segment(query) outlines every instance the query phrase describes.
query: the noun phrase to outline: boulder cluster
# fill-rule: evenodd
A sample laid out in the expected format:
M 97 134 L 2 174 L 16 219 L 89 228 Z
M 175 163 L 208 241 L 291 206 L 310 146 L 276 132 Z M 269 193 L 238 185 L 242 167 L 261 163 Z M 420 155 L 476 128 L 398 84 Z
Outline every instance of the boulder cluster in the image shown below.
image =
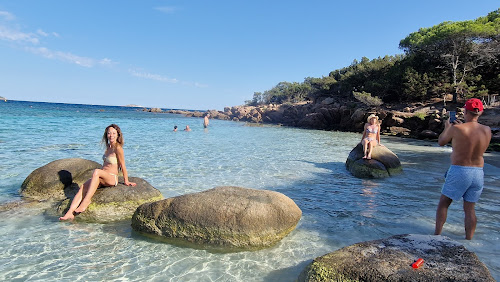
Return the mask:
M 382 120 L 381 128 L 386 135 L 404 136 L 424 139 L 429 138 L 437 138 L 444 127 L 442 120 L 446 115 L 446 111 L 434 109 L 430 107 L 412 108 L 407 107 L 399 111 L 391 111 L 379 109 L 360 107 L 356 105 L 341 103 L 330 103 L 327 99 L 325 103 L 311 103 L 291 104 L 255 106 L 243 106 L 225 107 L 224 111 L 210 110 L 205 112 L 195 111 L 171 110 L 165 111 L 165 113 L 181 114 L 187 117 L 202 117 L 207 114 L 214 119 L 238 121 L 254 123 L 266 123 L 312 129 L 347 131 L 361 132 L 368 116 L 374 113 Z M 146 111 L 155 112 L 163 112 L 159 109 L 154 108 Z
M 345 131 L 352 132 L 361 132 L 368 116 L 374 113 L 382 120 L 381 128 L 384 134 L 389 135 L 422 139 L 436 139 L 445 127 L 443 122 L 448 116 L 447 111 L 442 102 L 432 105 L 417 104 L 393 109 L 389 106 L 385 108 L 372 108 L 356 103 L 337 101 L 331 97 L 314 103 L 283 104 L 279 105 L 273 104 L 258 106 L 243 106 L 225 107 L 224 111 L 210 110 L 203 112 L 199 111 L 169 110 L 164 111 L 158 108 L 142 109 L 150 112 L 180 114 L 190 117 L 202 117 L 208 114 L 215 119 L 238 121 L 254 123 L 266 123 L 312 129 Z M 498 108 L 485 109 L 480 122 L 491 127 L 493 135 L 491 149 L 500 151 L 500 121 L 497 116 L 500 112 Z M 463 109 L 459 104 L 456 109 L 458 118 L 463 117 Z
M 183 244 L 194 243 L 203 248 L 222 247 L 235 251 L 256 249 L 273 246 L 295 229 L 303 213 L 291 198 L 277 192 L 228 186 L 215 188 L 205 191 L 164 199 L 161 193 L 141 178 L 130 177 L 130 181 L 138 183 L 134 188 L 120 184 L 115 187 L 105 187 L 97 189 L 87 210 L 77 216 L 77 220 L 102 223 L 119 220 L 130 220 L 134 230 L 148 236 L 157 237 L 166 242 Z M 473 252 L 468 251 L 464 246 L 446 237 L 438 235 L 427 235 L 408 234 L 394 236 L 384 239 L 358 243 L 314 259 L 300 274 L 297 281 L 494 281 L 488 269 Z M 48 213 L 64 214 L 80 185 L 90 178 L 94 169 L 101 168 L 99 164 L 88 160 L 75 158 L 54 161 L 33 171 L 22 184 L 21 195 L 25 198 L 44 202 L 55 201 Z M 364 168 L 366 164 L 358 164 L 361 149 L 359 144 L 350 154 L 345 166 L 355 175 L 361 171 L 360 177 L 383 177 L 399 172 L 401 168 L 399 161 L 393 153 L 381 146 L 374 147 L 371 160 L 361 160 L 369 163 L 369 169 Z M 411 265 L 417 260 L 425 262 L 416 268 Z
M 26 178 L 21 187 L 21 194 L 26 200 L 46 201 L 50 201 L 55 203 L 49 212 L 62 216 L 66 213 L 73 198 L 81 185 L 86 181 L 91 178 L 94 170 L 103 167 L 99 164 L 89 160 L 78 158 L 70 158 L 68 159 L 62 159 L 51 162 L 35 170 Z M 97 189 L 87 210 L 75 218 L 79 220 L 102 223 L 126 219 L 130 219 L 138 206 L 144 203 L 163 199 L 161 192 L 156 189 L 143 179 L 135 177 L 129 177 L 130 181 L 138 183 L 135 187 L 127 186 L 123 185 L 123 177 L 120 176 L 118 185 L 114 187 L 106 187 Z
M 137 186 L 125 186 L 121 175 L 118 185 L 113 187 L 102 187 L 97 189 L 90 204 L 84 212 L 74 218 L 79 221 L 103 223 L 121 220 L 132 220 L 132 227 L 136 231 L 160 236 L 164 238 L 172 238 L 201 245 L 218 246 L 233 248 L 258 248 L 271 246 L 293 231 L 301 218 L 302 212 L 293 200 L 281 193 L 265 190 L 258 190 L 239 187 L 218 187 L 206 191 L 165 199 L 159 191 L 143 179 L 129 176 L 130 182 L 135 182 Z M 27 200 L 54 202 L 46 213 L 61 216 L 67 212 L 73 198 L 81 185 L 91 178 L 94 170 L 102 167 L 98 163 L 80 158 L 73 158 L 53 161 L 33 171 L 22 184 L 20 194 Z

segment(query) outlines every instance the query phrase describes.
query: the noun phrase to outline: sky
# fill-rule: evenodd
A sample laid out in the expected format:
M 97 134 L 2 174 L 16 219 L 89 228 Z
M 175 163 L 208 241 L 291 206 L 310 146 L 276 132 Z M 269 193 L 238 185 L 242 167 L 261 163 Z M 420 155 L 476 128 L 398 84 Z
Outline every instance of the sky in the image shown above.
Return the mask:
M 77 1 L 57 0 L 0 0 L 0 96 L 14 100 L 121 106 L 133 104 L 148 107 L 203 110 L 215 109 L 220 110 L 227 106 L 241 105 L 252 99 L 254 92 L 262 92 L 270 89 L 280 82 L 303 82 L 306 77 L 321 77 L 364 57 L 371 59 L 403 53 L 398 47 L 399 41 L 420 28 L 433 26 L 442 22 L 472 20 L 500 8 L 500 0 L 427 0 L 411 1 L 401 0 L 341 1 L 329 0 L 288 1 L 256 0 L 247 1 L 235 0 L 179 0 L 175 1 L 151 0 L 81 0 Z

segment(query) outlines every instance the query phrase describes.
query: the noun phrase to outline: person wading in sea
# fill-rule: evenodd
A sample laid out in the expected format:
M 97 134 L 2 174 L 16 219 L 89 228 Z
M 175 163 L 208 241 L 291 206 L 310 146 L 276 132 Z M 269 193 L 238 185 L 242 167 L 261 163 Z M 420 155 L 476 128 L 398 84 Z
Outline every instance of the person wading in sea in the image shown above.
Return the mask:
M 465 227 L 466 239 L 471 240 L 475 232 L 477 220 L 475 213 L 475 204 L 478 200 L 483 190 L 484 178 L 484 174 L 483 170 L 484 162 L 483 155 L 489 145 L 492 136 L 490 127 L 478 124 L 478 119 L 483 112 L 483 103 L 478 99 L 473 98 L 468 100 L 465 105 L 465 123 L 458 121 L 451 123 L 449 119 L 445 121 L 445 128 L 439 137 L 438 143 L 441 147 L 452 141 L 451 165 L 446 174 L 445 182 L 442 188 L 442 194 L 440 198 L 436 213 L 435 235 L 440 235 L 447 218 L 447 214 L 448 208 L 452 202 L 463 198 L 463 207 L 465 215 L 464 223 Z
M 208 114 L 206 115 L 205 115 L 203 124 L 205 129 L 206 128 L 207 128 L 209 124 L 209 119 L 210 115 Z

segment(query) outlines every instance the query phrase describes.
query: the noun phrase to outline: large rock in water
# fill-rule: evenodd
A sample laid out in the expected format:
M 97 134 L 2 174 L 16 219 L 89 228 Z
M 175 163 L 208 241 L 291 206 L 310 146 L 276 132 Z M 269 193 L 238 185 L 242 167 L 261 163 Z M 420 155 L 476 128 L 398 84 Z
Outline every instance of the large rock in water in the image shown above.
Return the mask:
M 474 253 L 469 251 L 462 245 L 445 236 L 406 234 L 408 235 L 397 235 L 386 239 L 364 242 L 352 245 L 314 259 L 312 263 L 306 267 L 299 277 L 298 281 L 465 281 L 495 281 L 487 268 Z M 424 264 L 419 268 L 415 269 L 410 265 L 419 258 L 424 258 Z
M 36 200 L 62 200 L 68 197 L 72 197 L 77 191 L 79 186 L 92 177 L 93 169 L 102 168 L 101 164 L 89 160 L 78 158 L 69 158 L 54 161 L 35 170 L 24 180 L 20 192 L 22 196 Z
M 138 184 L 135 186 L 124 186 L 122 177 L 120 177 L 118 185 L 114 187 L 106 187 L 98 188 L 92 199 L 90 204 L 84 212 L 75 217 L 76 220 L 103 223 L 120 220 L 130 219 L 138 207 L 145 203 L 157 201 L 163 199 L 161 192 L 156 189 L 143 179 L 135 177 L 129 177 L 129 181 Z M 72 199 L 68 198 L 60 203 L 57 209 L 57 214 L 64 215 L 70 206 Z
M 293 200 L 280 193 L 272 191 L 250 189 L 238 187 L 217 187 L 207 191 L 170 198 L 160 201 L 141 205 L 134 214 L 132 220 L 132 226 L 134 230 L 172 238 L 180 238 L 187 241 L 196 243 L 240 248 L 269 246 L 279 241 L 292 231 L 296 226 L 301 217 L 301 211 Z
M 350 153 L 346 161 L 346 168 L 355 176 L 361 178 L 382 178 L 394 175 L 402 172 L 402 167 L 398 157 L 386 147 L 379 145 L 372 148 L 372 160 L 363 159 L 364 153 L 362 144 L 359 143 Z

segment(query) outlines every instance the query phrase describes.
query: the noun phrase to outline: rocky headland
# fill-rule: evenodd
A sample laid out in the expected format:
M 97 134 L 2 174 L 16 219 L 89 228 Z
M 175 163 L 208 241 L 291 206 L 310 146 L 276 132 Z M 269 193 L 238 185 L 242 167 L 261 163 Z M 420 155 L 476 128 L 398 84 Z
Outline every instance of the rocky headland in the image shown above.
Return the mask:
M 238 121 L 253 123 L 271 124 L 312 129 L 341 131 L 348 132 L 361 132 L 368 116 L 373 113 L 380 117 L 381 122 L 382 134 L 403 137 L 423 139 L 436 139 L 444 128 L 444 120 L 448 118 L 447 114 L 448 110 L 456 110 L 459 118 L 463 115 L 463 104 L 444 104 L 442 100 L 435 100 L 424 103 L 419 103 L 399 105 L 386 105 L 378 107 L 369 107 L 357 102 L 346 102 L 336 101 L 331 97 L 315 103 L 307 102 L 292 104 L 273 104 L 257 106 L 243 106 L 225 107 L 224 111 L 210 110 L 203 112 L 199 111 L 169 110 L 163 111 L 159 108 L 143 109 L 147 111 L 161 113 L 181 114 L 187 117 L 202 117 L 209 113 L 211 118 L 216 119 Z M 480 122 L 491 127 L 493 134 L 491 150 L 500 151 L 500 106 L 486 107 L 484 113 L 480 118 Z

